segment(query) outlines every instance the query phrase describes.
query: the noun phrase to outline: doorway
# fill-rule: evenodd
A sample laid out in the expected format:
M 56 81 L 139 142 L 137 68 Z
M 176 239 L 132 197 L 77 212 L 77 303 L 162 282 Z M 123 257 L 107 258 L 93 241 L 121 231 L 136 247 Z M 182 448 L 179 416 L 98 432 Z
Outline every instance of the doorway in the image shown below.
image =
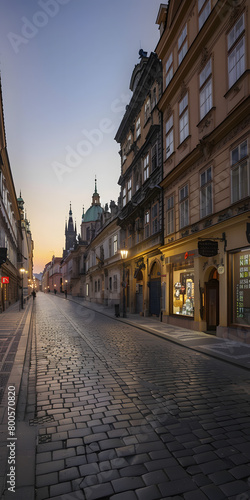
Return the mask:
M 205 283 L 205 297 L 206 313 L 207 331 L 212 332 L 216 332 L 216 328 L 219 324 L 219 284 L 218 273 L 215 267 L 211 272 L 209 277 L 209 281 Z

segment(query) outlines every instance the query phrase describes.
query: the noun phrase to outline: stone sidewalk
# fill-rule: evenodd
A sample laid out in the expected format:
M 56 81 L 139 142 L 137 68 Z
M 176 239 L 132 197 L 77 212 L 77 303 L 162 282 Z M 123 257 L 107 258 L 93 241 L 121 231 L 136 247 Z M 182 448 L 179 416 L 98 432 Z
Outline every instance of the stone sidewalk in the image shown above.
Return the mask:
M 26 405 L 26 395 L 21 395 L 21 386 L 25 377 L 25 368 L 27 361 L 27 356 L 29 356 L 31 337 L 31 330 L 30 328 L 34 301 L 30 300 L 25 304 L 24 309 L 20 309 L 20 304 L 17 302 L 8 308 L 0 317 L 0 375 L 1 381 L 0 404 L 0 497 L 2 494 L 6 483 L 7 461 L 9 454 L 7 446 L 9 441 L 8 422 L 8 394 L 15 393 L 15 400 L 14 409 L 17 416 L 17 410 L 22 411 L 22 404 Z M 15 436 L 12 437 L 15 441 L 18 430 L 18 423 L 16 418 L 16 423 Z M 8 387 L 14 387 L 16 390 L 9 392 Z
M 157 318 L 147 317 L 143 317 L 137 314 L 128 313 L 126 318 L 122 318 L 122 312 L 120 317 L 116 318 L 115 315 L 114 307 L 108 307 L 87 301 L 82 298 L 68 296 L 67 299 L 78 303 L 87 308 L 106 315 L 107 316 L 135 327 L 175 343 L 213 357 L 243 368 L 250 369 L 250 344 L 243 343 L 225 338 L 221 338 L 214 335 L 174 326 L 161 322 Z M 57 294 L 55 298 L 66 300 L 62 294 Z

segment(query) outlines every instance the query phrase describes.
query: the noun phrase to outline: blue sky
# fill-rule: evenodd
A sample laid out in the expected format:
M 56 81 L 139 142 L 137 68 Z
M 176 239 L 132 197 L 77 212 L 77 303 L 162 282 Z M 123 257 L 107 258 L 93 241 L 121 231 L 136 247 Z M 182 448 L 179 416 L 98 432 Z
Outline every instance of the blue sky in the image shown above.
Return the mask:
M 88 0 L 0 0 L 1 9 L 0 24 L 0 64 L 8 151 L 17 195 L 21 188 L 34 242 L 34 272 L 41 272 L 53 253 L 60 257 L 65 241 L 64 237 L 65 219 L 68 215 L 70 200 L 72 204 L 73 217 L 79 233 L 83 204 L 86 209 L 91 205 L 95 174 L 102 205 L 118 198 L 119 190 L 117 183 L 120 173 L 119 147 L 114 138 L 126 106 L 132 95 L 128 87 L 134 66 L 139 62 L 139 48 L 149 52 L 154 51 L 159 39 L 158 27 L 155 23 L 160 5 L 159 0 L 98 0 L 94 1 Z

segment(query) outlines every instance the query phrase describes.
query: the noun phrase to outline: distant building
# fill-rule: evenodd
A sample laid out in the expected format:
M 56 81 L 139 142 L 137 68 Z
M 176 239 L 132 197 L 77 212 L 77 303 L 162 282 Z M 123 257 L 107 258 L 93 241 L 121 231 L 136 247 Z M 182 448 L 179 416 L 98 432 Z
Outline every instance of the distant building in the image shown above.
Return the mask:
M 32 292 L 33 280 L 33 256 L 34 244 L 32 238 L 30 227 L 30 223 L 27 218 L 24 208 L 24 204 L 25 204 L 20 191 L 20 195 L 17 200 L 21 219 L 22 241 L 22 249 L 19 256 L 19 263 L 21 268 L 25 270 L 22 277 L 23 298 L 24 302 L 30 296 Z
M 74 228 L 74 225 L 72 215 L 71 202 L 70 204 L 70 208 L 69 213 L 68 224 L 66 220 L 65 227 L 65 248 L 63 253 L 63 257 L 66 257 L 67 253 L 74 248 L 74 246 L 76 242 L 77 231 L 76 230 L 76 223 Z

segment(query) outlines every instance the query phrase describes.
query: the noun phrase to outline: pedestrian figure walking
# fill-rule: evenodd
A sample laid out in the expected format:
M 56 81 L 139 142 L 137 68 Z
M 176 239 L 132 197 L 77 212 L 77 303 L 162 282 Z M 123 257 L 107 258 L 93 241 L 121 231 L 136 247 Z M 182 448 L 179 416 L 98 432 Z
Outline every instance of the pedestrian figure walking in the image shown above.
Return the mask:
M 36 294 L 35 290 L 32 291 L 33 301 L 35 299 L 36 295 Z
M 67 290 L 64 291 L 65 297 L 67 300 Z

